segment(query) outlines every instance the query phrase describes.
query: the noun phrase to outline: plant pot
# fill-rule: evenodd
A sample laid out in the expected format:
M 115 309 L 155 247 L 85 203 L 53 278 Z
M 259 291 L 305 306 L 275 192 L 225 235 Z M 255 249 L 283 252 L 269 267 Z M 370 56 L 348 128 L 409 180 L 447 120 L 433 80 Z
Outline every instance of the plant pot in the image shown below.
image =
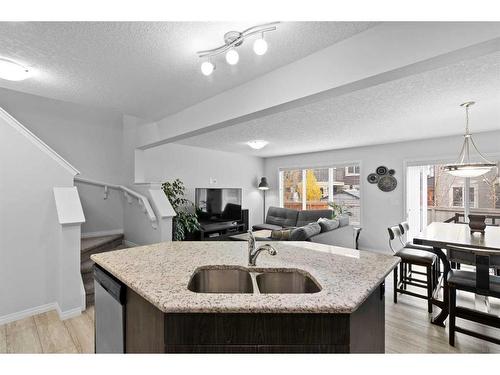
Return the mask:
M 477 232 L 484 233 L 485 231 L 486 226 L 485 219 L 486 221 L 486 216 L 482 215 L 468 215 L 469 221 L 469 225 L 471 232 L 472 233 Z

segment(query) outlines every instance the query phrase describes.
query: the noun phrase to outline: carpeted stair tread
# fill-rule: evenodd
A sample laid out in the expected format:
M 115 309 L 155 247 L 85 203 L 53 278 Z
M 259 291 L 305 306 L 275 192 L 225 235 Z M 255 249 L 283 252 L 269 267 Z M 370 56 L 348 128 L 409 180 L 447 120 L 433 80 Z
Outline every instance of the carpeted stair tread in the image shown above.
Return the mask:
M 122 234 L 115 234 L 117 235 L 112 235 L 96 237 L 88 238 L 82 238 L 81 241 L 81 252 L 87 252 L 100 247 L 103 245 L 119 240 L 123 241 L 124 235 Z

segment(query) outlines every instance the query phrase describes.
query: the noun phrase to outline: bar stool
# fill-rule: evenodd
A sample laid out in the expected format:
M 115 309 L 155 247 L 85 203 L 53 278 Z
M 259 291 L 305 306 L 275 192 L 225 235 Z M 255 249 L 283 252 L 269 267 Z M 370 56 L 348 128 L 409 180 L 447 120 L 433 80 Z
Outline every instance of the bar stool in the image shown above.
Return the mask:
M 399 227 L 403 235 L 400 238 L 401 244 L 406 248 L 411 248 L 420 250 L 424 250 L 428 251 L 433 249 L 429 246 L 420 245 L 416 245 L 409 241 L 404 241 L 403 237 L 405 233 L 408 235 L 410 229 L 408 221 L 404 221 L 399 224 Z M 438 282 L 441 271 L 440 270 L 440 263 L 438 258 L 433 269 L 433 290 L 437 287 Z M 412 264 L 408 264 L 408 276 L 411 277 L 412 273 L 426 276 L 426 273 L 421 272 L 412 270 Z
M 476 268 L 475 272 L 452 269 L 448 273 L 447 278 L 449 290 L 449 344 L 454 347 L 455 341 L 455 332 L 458 332 L 497 344 L 500 344 L 500 340 L 482 333 L 476 332 L 457 326 L 456 321 L 457 317 L 479 323 L 485 325 L 500 328 L 500 318 L 497 316 L 468 308 L 457 306 L 456 299 L 456 291 L 461 290 L 485 296 L 500 298 L 500 276 L 490 275 L 490 268 L 495 268 L 500 267 L 500 256 L 498 251 L 493 251 L 478 249 L 463 248 L 456 246 L 448 246 L 447 250 L 456 254 L 462 253 L 462 258 L 474 257 L 474 261 Z
M 396 267 L 394 270 L 394 303 L 397 303 L 397 293 L 400 293 L 427 300 L 428 302 L 428 312 L 432 314 L 432 297 L 434 289 L 434 268 L 438 257 L 434 254 L 422 249 L 415 245 L 409 247 L 404 246 L 397 251 L 393 246 L 393 241 L 397 241 L 404 245 L 405 244 L 402 238 L 403 234 L 399 225 L 388 227 L 389 237 L 389 248 L 393 251 L 394 255 L 400 257 L 401 261 L 399 269 L 400 279 L 398 283 L 398 271 Z M 407 275 L 408 267 L 413 265 L 425 267 L 426 271 L 425 275 L 426 279 L 424 280 L 411 277 Z M 421 288 L 428 290 L 426 295 L 415 293 L 407 290 L 408 285 Z

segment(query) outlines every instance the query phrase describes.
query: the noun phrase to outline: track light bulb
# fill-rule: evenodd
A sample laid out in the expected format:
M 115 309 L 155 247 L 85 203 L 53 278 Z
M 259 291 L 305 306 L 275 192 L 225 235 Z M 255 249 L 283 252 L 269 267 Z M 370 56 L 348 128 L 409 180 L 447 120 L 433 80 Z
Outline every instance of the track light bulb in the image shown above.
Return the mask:
M 201 64 L 201 70 L 204 75 L 207 76 L 211 75 L 215 69 L 215 65 L 209 61 L 206 61 Z
M 253 47 L 254 53 L 260 56 L 265 54 L 267 52 L 268 46 L 267 42 L 262 37 L 254 41 Z
M 234 49 L 230 49 L 226 54 L 226 59 L 227 63 L 231 65 L 235 65 L 237 64 L 239 60 L 239 56 L 238 52 Z

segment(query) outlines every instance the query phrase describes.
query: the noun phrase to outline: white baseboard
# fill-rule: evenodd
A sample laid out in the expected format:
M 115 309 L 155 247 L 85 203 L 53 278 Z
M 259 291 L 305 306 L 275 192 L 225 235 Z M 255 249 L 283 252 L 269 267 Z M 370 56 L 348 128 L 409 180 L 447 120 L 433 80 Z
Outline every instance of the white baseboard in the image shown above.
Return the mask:
M 35 315 L 47 312 L 53 310 L 57 310 L 59 313 L 59 307 L 57 303 L 53 302 L 24 310 L 17 312 L 5 315 L 0 317 L 0 325 L 4 324 L 29 317 Z
M 75 317 L 80 315 L 84 309 L 85 308 L 79 307 L 65 311 L 61 311 L 61 310 L 58 304 L 56 304 L 57 306 L 56 310 L 57 310 L 59 317 L 62 320 L 64 320 Z
M 81 238 L 90 238 L 106 236 L 113 235 L 124 234 L 124 230 L 122 229 L 117 229 L 113 230 L 103 231 L 89 232 L 83 233 L 81 234 Z
M 136 247 L 141 246 L 133 242 L 126 240 L 123 241 L 123 242 L 126 247 Z
M 68 319 L 80 315 L 85 308 L 79 307 L 65 311 L 61 310 L 57 302 L 53 302 L 24 310 L 17 312 L 5 315 L 0 317 L 0 325 L 23 319 L 29 317 L 40 314 L 45 313 L 49 311 L 56 310 L 61 320 Z

